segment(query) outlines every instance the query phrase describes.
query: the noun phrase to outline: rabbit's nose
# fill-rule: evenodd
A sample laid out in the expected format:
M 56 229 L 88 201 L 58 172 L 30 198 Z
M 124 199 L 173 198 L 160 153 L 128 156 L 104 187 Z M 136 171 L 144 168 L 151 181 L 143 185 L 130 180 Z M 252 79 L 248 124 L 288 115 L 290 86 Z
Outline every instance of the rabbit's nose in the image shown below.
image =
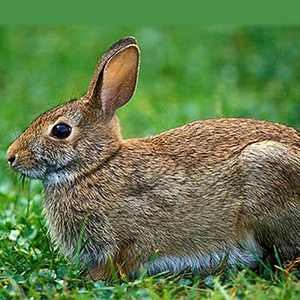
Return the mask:
M 6 154 L 6 157 L 10 167 L 11 167 L 16 164 L 16 162 L 18 158 L 18 152 L 20 151 L 19 147 L 19 143 L 18 140 L 15 140 L 9 147 Z
M 7 159 L 10 165 L 12 165 L 16 159 L 16 155 L 11 155 L 13 156 L 7 157 Z

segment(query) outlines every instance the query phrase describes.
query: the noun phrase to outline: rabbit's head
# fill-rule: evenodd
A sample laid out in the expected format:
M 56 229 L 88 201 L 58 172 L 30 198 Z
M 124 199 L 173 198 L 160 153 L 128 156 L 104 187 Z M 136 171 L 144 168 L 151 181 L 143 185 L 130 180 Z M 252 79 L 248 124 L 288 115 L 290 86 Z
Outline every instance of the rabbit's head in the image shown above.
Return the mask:
M 139 63 L 139 50 L 134 38 L 129 37 L 120 40 L 108 49 L 98 63 L 87 93 L 79 100 L 73 100 L 44 113 L 35 120 L 24 133 L 19 136 L 10 146 L 7 152 L 7 158 L 11 168 L 15 171 L 30 178 L 41 179 L 47 184 L 54 184 L 65 180 L 69 180 L 80 174 L 90 171 L 102 164 L 119 149 L 121 142 L 121 135 L 118 120 L 115 115 L 115 111 L 130 100 L 134 92 L 137 79 Z

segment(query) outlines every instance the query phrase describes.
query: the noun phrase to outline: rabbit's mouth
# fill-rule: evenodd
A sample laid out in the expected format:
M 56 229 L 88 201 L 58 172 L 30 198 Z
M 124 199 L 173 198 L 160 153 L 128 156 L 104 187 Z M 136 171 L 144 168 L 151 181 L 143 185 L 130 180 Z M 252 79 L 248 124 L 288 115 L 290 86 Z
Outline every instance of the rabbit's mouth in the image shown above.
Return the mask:
M 39 179 L 39 180 L 43 179 L 46 169 L 43 165 L 39 163 L 35 157 L 34 157 L 32 152 L 26 149 L 20 149 L 20 145 L 17 139 L 7 150 L 7 160 L 11 169 L 16 172 L 26 177 L 33 179 Z
M 42 180 L 44 176 L 46 169 L 42 166 L 41 166 L 31 160 L 30 166 L 28 163 L 28 160 L 21 155 L 22 156 L 16 155 L 15 154 L 14 160 L 9 160 L 9 167 L 15 172 L 21 174 L 21 176 L 28 177 L 28 178 Z
M 15 165 L 17 166 L 10 166 L 12 170 L 28 178 L 40 180 L 43 180 L 45 172 L 44 168 L 39 170 L 34 168 L 30 169 L 26 168 L 23 168 L 20 166 Z
M 40 180 L 42 181 L 44 186 L 47 187 L 56 185 L 56 186 L 64 182 L 69 182 L 73 180 L 74 176 L 73 171 L 72 173 L 62 169 L 52 170 L 50 173 L 48 169 L 44 167 L 43 166 L 40 170 L 35 168 L 29 169 L 23 168 L 19 166 L 11 166 L 11 169 L 22 176 L 32 179 Z

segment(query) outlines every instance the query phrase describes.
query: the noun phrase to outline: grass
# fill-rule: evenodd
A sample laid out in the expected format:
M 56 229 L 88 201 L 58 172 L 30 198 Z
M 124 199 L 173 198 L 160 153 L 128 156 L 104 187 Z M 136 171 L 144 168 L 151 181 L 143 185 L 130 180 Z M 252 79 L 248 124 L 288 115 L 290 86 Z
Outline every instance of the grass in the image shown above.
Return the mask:
M 276 269 L 261 260 L 258 271 L 244 269 L 228 272 L 222 269 L 204 279 L 186 271 L 180 274 L 164 274 L 154 277 L 143 276 L 131 282 L 114 280 L 105 282 L 91 282 L 81 274 L 78 265 L 61 256 L 50 243 L 42 212 L 42 191 L 40 182 L 26 180 L 23 187 L 20 179 L 9 171 L 5 159 L 5 152 L 10 143 L 39 113 L 71 98 L 79 97 L 85 92 L 97 60 L 105 48 L 120 37 L 132 34 L 138 38 L 142 52 L 141 74 L 136 94 L 130 104 L 119 110 L 124 137 L 132 137 L 154 134 L 193 120 L 225 116 L 250 117 L 284 123 L 300 130 L 300 28 L 238 28 L 232 27 L 176 28 L 135 27 L 131 28 L 75 27 L 1 27 L 0 32 L 0 93 L 1 99 L 0 122 L 0 164 L 1 168 L 0 193 L 0 298 L 69 299 L 113 298 L 140 299 L 208 298 L 213 299 L 289 299 L 299 297 L 300 289 L 298 263 L 282 267 L 279 258 Z

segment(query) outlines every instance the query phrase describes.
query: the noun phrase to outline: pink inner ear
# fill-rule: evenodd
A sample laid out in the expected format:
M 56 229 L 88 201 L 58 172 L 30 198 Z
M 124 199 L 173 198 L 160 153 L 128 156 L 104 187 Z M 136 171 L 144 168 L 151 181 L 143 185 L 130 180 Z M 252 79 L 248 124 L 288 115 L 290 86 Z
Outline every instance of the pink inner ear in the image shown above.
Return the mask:
M 121 92 L 119 86 L 119 90 L 115 87 L 110 87 L 112 88 L 107 88 L 101 92 L 101 99 L 102 107 L 103 111 L 110 111 L 115 110 L 119 107 L 114 107 L 114 104 L 116 104 L 116 100 L 119 96 Z
M 137 77 L 139 58 L 139 54 L 137 46 L 130 46 L 126 48 L 109 60 L 104 69 L 101 89 L 100 96 L 103 111 L 112 112 L 113 114 L 115 110 L 129 101 L 133 94 L 134 93 Z

